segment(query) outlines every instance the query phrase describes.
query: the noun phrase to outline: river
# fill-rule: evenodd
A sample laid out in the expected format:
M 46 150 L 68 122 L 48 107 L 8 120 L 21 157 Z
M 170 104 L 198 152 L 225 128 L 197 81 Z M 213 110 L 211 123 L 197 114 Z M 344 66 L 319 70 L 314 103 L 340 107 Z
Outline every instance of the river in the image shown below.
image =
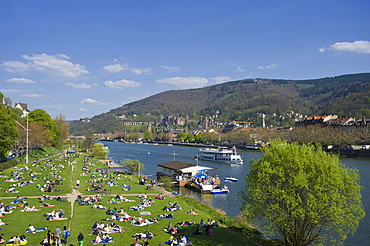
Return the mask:
M 198 153 L 198 148 L 177 146 L 141 144 L 134 144 L 118 142 L 101 142 L 108 147 L 110 151 L 109 158 L 116 162 L 121 162 L 125 159 L 139 160 L 145 167 L 141 174 L 147 175 L 149 179 L 154 178 L 156 173 L 162 169 L 157 165 L 176 160 L 196 164 L 198 163 L 194 158 Z M 206 161 L 198 161 L 199 165 L 209 166 L 217 169 L 217 173 L 221 179 L 231 176 L 236 178 L 240 181 L 227 184 L 231 192 L 227 194 L 207 195 L 198 193 L 185 188 L 180 188 L 180 193 L 197 199 L 215 208 L 221 209 L 226 212 L 226 216 L 235 217 L 239 214 L 242 202 L 238 197 L 238 191 L 243 190 L 246 184 L 245 177 L 249 169 L 249 161 L 252 159 L 258 159 L 262 154 L 257 151 L 238 151 L 243 157 L 244 161 L 243 165 L 217 163 Z M 358 168 L 361 178 L 361 183 L 364 187 L 362 193 L 364 206 L 367 214 L 361 222 L 359 227 L 354 235 L 349 235 L 345 245 L 349 246 L 370 245 L 370 236 L 367 235 L 370 228 L 370 159 L 364 159 L 341 158 L 341 161 L 351 168 Z

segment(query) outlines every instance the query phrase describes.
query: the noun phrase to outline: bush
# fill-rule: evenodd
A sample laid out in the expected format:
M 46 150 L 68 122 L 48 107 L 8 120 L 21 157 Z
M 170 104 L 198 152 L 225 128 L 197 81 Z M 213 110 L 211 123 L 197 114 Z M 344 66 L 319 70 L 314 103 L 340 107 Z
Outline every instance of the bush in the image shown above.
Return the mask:
M 7 160 L 7 161 L 0 164 L 0 172 L 4 171 L 5 170 L 13 167 L 17 165 L 19 163 L 15 160 Z

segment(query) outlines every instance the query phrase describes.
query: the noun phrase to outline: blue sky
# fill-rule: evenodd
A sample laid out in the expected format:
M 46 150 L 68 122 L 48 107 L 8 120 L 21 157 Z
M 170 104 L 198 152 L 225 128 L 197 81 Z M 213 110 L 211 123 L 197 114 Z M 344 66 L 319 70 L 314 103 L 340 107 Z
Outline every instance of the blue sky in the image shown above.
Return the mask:
M 370 0 L 351 1 L 345 0 L 279 1 L 215 0 L 161 1 L 147 0 L 137 1 L 115 0 L 62 0 L 36 0 L 1 0 L 0 5 L 0 91 L 12 100 L 13 104 L 19 102 L 27 103 L 30 110 L 41 108 L 47 111 L 53 118 L 61 114 L 70 120 L 93 116 L 164 91 L 204 87 L 223 82 L 251 78 L 312 79 L 354 73 L 370 72 Z

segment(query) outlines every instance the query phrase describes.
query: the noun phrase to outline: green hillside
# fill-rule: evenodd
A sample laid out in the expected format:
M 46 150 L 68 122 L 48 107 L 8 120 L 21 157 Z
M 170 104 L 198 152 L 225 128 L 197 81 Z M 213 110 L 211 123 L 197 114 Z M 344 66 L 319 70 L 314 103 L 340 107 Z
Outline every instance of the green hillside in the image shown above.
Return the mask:
M 308 80 L 259 79 L 250 79 L 233 81 L 197 89 L 167 91 L 127 104 L 103 114 L 94 116 L 94 121 L 87 124 L 79 121 L 71 122 L 71 134 L 83 134 L 90 128 L 97 132 L 110 132 L 124 129 L 123 121 L 143 121 L 147 123 L 149 116 L 153 122 L 160 116 L 188 117 L 195 122 L 200 121 L 207 117 L 217 115 L 217 121 L 224 122 L 231 120 L 238 120 L 260 122 L 260 113 L 270 116 L 275 115 L 283 117 L 293 112 L 305 115 L 315 115 L 336 114 L 340 116 L 351 116 L 358 119 L 364 116 L 370 116 L 370 73 L 363 73 Z M 285 125 L 295 122 L 287 120 L 279 123 Z M 121 120 L 116 118 L 124 114 L 127 119 Z

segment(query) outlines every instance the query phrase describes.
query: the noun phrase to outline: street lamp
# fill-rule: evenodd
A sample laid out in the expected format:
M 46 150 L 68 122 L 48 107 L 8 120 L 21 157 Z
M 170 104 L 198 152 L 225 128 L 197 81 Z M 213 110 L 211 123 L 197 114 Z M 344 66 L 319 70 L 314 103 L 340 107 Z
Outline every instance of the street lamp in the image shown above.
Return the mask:
M 26 123 L 27 122 L 27 128 L 26 128 L 21 124 L 17 121 L 15 122 L 19 125 L 26 131 L 26 162 L 28 165 L 28 157 L 29 141 L 29 133 L 28 133 L 30 129 L 28 127 L 29 127 L 28 122 L 28 113 L 26 117 L 27 117 Z

